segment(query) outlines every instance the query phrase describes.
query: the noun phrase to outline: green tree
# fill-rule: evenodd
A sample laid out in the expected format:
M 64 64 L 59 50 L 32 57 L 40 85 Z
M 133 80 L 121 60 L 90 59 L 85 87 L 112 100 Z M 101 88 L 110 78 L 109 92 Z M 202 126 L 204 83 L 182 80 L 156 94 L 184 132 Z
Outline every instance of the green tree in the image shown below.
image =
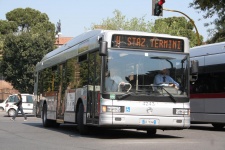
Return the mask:
M 50 22 L 48 16 L 44 13 L 42 13 L 36 10 L 29 8 L 21 9 L 23 8 L 19 8 L 7 13 L 6 16 L 7 21 L 13 24 L 11 30 L 13 32 L 6 33 L 4 37 L 3 48 L 3 52 L 2 69 L 4 70 L 3 74 L 6 81 L 10 82 L 13 86 L 21 92 L 33 93 L 34 73 L 34 69 L 37 62 L 40 61 L 44 54 L 54 49 L 55 35 L 55 25 Z M 0 27 L 1 32 L 2 31 Z
M 153 24 L 150 22 L 145 20 L 145 16 L 141 17 L 142 18 L 137 18 L 135 17 L 130 19 L 130 20 L 125 17 L 127 16 L 122 15 L 122 13 L 118 10 L 116 10 L 113 12 L 114 16 L 113 18 L 102 19 L 104 20 L 99 24 L 93 24 L 91 28 L 92 29 L 100 28 L 103 29 L 114 30 L 118 30 L 122 29 L 123 30 L 127 30 L 140 31 L 151 32 L 151 29 Z
M 225 1 L 223 0 L 194 0 L 191 4 L 190 2 L 190 7 L 192 7 L 198 10 L 205 12 L 205 13 L 203 16 L 203 18 L 210 18 L 215 17 L 217 18 L 212 21 L 214 22 L 210 22 L 204 25 L 207 26 L 214 24 L 216 28 L 208 30 L 209 34 L 211 34 L 211 39 L 206 42 L 208 43 L 212 43 L 225 41 L 225 21 L 224 23 L 225 17 L 225 13 L 224 15 L 225 9 Z
M 2 60 L 3 48 L 3 44 L 4 40 L 2 35 L 0 33 L 0 64 Z M 0 66 L 1 68 L 1 64 Z
M 17 31 L 17 26 L 15 22 L 11 22 L 4 20 L 0 20 L 0 68 L 1 66 L 2 57 L 3 51 L 3 45 L 5 36 L 3 36 L 13 32 Z
M 39 37 L 37 36 L 31 36 L 30 33 L 22 33 L 22 34 L 18 36 L 14 36 L 13 34 L 8 35 L 5 40 L 4 47 L 3 60 L 3 65 L 5 80 L 11 82 L 13 86 L 21 92 L 24 92 L 33 93 L 33 88 L 34 78 L 33 73 L 34 75 L 34 69 L 36 64 L 43 56 L 45 54 L 53 49 L 52 40 L 52 39 L 46 36 Z
M 12 21 L 2 20 L 0 20 L 0 33 L 1 35 L 5 35 L 10 33 L 18 31 L 17 30 L 17 26 L 16 22 Z
M 190 41 L 190 47 L 197 46 L 198 44 L 198 38 L 195 32 L 193 31 L 194 27 L 190 21 L 187 21 L 185 17 L 168 17 L 170 18 L 166 18 L 158 19 L 156 20 L 154 25 L 152 29 L 152 32 L 159 33 L 168 34 L 176 36 L 180 36 L 187 37 Z M 202 43 L 203 38 L 204 37 L 200 36 L 200 40 Z
M 178 36 L 183 36 L 189 38 L 191 47 L 198 45 L 198 38 L 196 34 L 193 30 L 194 30 L 194 26 L 192 25 L 190 21 L 188 21 L 183 17 L 175 17 L 160 19 L 156 20 L 155 23 L 150 22 L 145 20 L 145 16 L 138 18 L 126 19 L 126 17 L 118 10 L 116 10 L 112 13 L 114 13 L 114 17 L 112 18 L 103 19 L 103 21 L 99 24 L 93 24 L 91 28 L 92 29 L 100 28 L 103 29 L 116 30 L 120 29 L 127 30 L 141 31 L 148 32 L 153 32 L 157 33 L 168 34 Z M 202 41 L 204 37 L 200 36 L 200 41 Z

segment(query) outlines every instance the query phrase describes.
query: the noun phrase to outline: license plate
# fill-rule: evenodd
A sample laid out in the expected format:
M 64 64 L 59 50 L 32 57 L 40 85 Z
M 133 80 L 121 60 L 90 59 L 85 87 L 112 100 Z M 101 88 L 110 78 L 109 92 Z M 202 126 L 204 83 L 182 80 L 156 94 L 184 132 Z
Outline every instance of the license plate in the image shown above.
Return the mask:
M 150 125 L 158 125 L 159 124 L 159 120 L 157 119 L 140 119 L 140 124 L 141 124 L 145 125 L 143 124 Z

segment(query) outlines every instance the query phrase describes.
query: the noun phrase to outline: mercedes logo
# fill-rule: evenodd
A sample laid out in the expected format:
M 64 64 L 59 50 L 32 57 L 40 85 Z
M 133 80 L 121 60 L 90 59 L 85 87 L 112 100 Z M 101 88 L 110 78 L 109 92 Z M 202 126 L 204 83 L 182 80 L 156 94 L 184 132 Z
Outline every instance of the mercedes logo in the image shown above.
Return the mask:
M 153 111 L 154 110 L 150 107 L 148 107 L 146 111 L 148 112 L 146 113 L 152 113 Z

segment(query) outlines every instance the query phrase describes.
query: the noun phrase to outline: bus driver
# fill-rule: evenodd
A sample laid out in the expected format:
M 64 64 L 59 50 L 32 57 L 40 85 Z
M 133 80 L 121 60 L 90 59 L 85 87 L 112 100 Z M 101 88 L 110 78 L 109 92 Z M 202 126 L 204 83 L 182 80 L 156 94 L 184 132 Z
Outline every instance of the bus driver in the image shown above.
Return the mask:
M 160 73 L 155 76 L 154 81 L 154 85 L 160 85 L 167 84 L 168 86 L 175 87 L 177 90 L 179 87 L 179 83 L 178 83 L 172 78 L 168 75 L 168 70 L 169 69 L 165 68 L 164 69 L 160 71 Z

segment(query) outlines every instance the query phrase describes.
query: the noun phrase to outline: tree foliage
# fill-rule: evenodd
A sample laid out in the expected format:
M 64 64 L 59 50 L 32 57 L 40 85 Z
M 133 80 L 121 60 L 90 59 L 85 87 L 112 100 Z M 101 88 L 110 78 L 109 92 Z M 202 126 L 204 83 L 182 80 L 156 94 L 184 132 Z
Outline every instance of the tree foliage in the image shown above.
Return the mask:
M 5 24 L 9 23 L 12 27 L 8 27 L 10 32 L 6 32 L 4 28 L 0 28 L 0 33 L 4 33 L 3 51 L 3 55 L 2 68 L 4 70 L 3 74 L 6 81 L 10 82 L 13 86 L 21 92 L 33 93 L 34 73 L 34 68 L 37 62 L 40 61 L 44 54 L 54 49 L 55 35 L 55 26 L 49 20 L 48 16 L 44 13 L 42 13 L 36 10 L 29 8 L 21 9 L 23 8 L 18 8 L 11 11 L 6 14 L 6 21 L 4 21 Z
M 2 60 L 3 48 L 4 38 L 5 36 L 4 35 L 18 31 L 17 30 L 17 24 L 14 22 L 4 20 L 0 20 L 0 63 Z
M 190 41 L 190 45 L 191 47 L 199 45 L 198 44 L 198 37 L 196 33 L 196 32 L 192 31 L 194 30 L 194 27 L 191 22 L 186 20 L 185 17 L 170 17 L 168 18 L 164 18 L 156 20 L 154 25 L 152 29 L 152 32 L 159 33 L 168 34 L 176 36 L 180 36 L 187 37 Z M 203 37 L 201 36 L 199 36 L 200 42 L 201 43 L 203 39 Z
M 150 22 L 145 20 L 145 17 L 137 18 L 126 19 L 126 17 L 118 10 L 116 10 L 112 13 L 114 13 L 114 17 L 105 19 L 99 24 L 93 24 L 91 28 L 91 29 L 102 28 L 100 29 L 116 30 L 120 29 L 127 30 L 139 31 L 150 32 L 160 33 L 164 34 L 168 34 L 178 36 L 182 36 L 187 37 L 189 38 L 191 47 L 198 45 L 198 39 L 197 34 L 193 31 L 194 27 L 190 21 L 188 21 L 183 17 L 175 17 L 160 19 L 156 20 L 155 23 Z M 200 36 L 200 42 L 202 42 L 203 38 L 204 37 Z
M 18 36 L 14 36 L 13 34 L 8 35 L 5 40 L 4 47 L 3 60 L 3 67 L 5 78 L 6 76 L 5 80 L 11 82 L 13 86 L 21 92 L 24 92 L 33 93 L 33 88 L 34 78 L 33 73 L 34 75 L 34 69 L 36 64 L 43 56 L 45 54 L 53 49 L 52 40 L 52 39 L 47 36 L 31 36 L 30 33 L 22 33 L 22 34 Z
M 14 32 L 18 31 L 17 30 L 17 26 L 16 22 L 3 20 L 0 20 L 0 34 L 3 35 L 8 34 Z
M 212 24 L 216 25 L 215 26 L 215 28 L 210 30 L 209 29 L 209 33 L 211 33 L 211 39 L 206 43 L 210 43 L 221 42 L 225 40 L 225 12 L 225 1 L 223 0 L 194 0 L 190 5 L 190 7 L 192 7 L 198 10 L 205 12 L 205 13 L 203 16 L 203 18 L 211 18 L 214 16 L 216 16 L 216 20 L 215 18 L 214 21 L 206 24 L 204 25 L 208 26 Z
M 3 49 L 3 46 L 4 40 L 2 35 L 0 35 L 0 64 L 2 60 Z M 1 63 L 0 66 L 1 68 Z
M 103 19 L 102 23 L 98 24 L 93 24 L 91 28 L 91 29 L 102 28 L 100 29 L 117 30 L 121 30 L 119 29 L 125 30 L 142 31 L 149 32 L 151 31 L 152 23 L 148 21 L 145 20 L 145 16 L 141 17 L 142 18 L 137 18 L 135 17 L 130 19 L 130 20 L 125 17 L 127 16 L 122 15 L 122 13 L 118 10 L 113 11 L 114 17 L 112 18 Z
M 40 31 L 43 32 L 54 33 L 55 29 L 54 25 L 50 23 L 47 14 L 43 13 L 40 12 L 40 11 L 32 9 L 33 8 L 24 8 L 26 9 L 20 8 L 18 8 L 11 11 L 6 14 L 6 19 L 10 22 L 16 22 L 18 29 L 18 31 L 23 32 L 30 32 L 39 33 Z M 54 34 L 51 35 L 54 36 Z

